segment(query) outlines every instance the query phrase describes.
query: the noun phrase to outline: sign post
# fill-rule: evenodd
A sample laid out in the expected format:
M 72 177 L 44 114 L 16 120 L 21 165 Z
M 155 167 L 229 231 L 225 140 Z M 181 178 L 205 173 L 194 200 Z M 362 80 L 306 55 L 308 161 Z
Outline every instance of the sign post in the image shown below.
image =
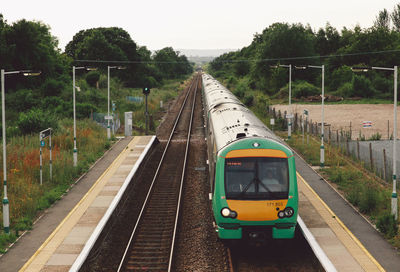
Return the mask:
M 309 143 L 309 134 L 308 119 L 309 113 L 307 109 L 304 109 L 303 113 L 306 117 L 306 124 L 307 140 L 307 146 Z M 303 126 L 303 139 L 304 137 L 304 124 Z
M 145 135 L 148 135 L 148 99 L 147 101 L 148 96 L 150 93 L 150 88 L 146 87 L 143 88 L 143 93 L 145 96 Z
M 51 133 L 52 129 L 51 128 L 47 128 L 49 129 L 44 130 L 39 133 L 40 149 L 40 185 L 42 185 L 43 178 L 42 169 L 42 147 L 45 147 L 45 139 L 48 138 L 49 138 L 49 145 L 50 157 L 49 168 L 50 166 L 49 172 L 50 176 L 50 180 L 52 180 L 52 150 L 51 137 Z

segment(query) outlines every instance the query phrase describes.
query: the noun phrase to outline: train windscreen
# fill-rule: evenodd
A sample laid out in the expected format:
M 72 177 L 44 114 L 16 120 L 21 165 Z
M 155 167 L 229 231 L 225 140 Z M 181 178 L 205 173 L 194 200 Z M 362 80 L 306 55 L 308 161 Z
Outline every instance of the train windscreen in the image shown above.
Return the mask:
M 226 199 L 243 199 L 272 200 L 288 198 L 289 182 L 288 162 L 286 158 L 256 157 L 244 157 L 240 158 L 227 158 L 225 162 L 225 183 Z

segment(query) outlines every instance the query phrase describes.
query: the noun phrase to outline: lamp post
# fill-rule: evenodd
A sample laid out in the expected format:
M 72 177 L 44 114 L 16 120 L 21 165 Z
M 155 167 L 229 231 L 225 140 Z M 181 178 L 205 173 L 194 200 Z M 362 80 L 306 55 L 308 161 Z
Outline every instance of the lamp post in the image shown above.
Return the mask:
M 324 93 L 324 81 L 325 65 L 317 66 L 311 65 L 308 65 L 304 66 L 295 66 L 295 69 L 304 70 L 308 68 L 312 68 L 321 69 L 322 73 L 322 85 L 321 90 L 322 88 L 321 101 L 321 136 L 320 155 L 320 167 L 323 168 L 324 166 L 325 159 L 324 153 L 325 155 L 324 148 L 324 98 L 325 100 Z
M 35 76 L 40 75 L 41 72 L 34 72 L 29 70 L 17 71 L 11 71 L 7 72 L 3 69 L 1 69 L 1 86 L 2 120 L 2 127 L 3 149 L 3 164 L 4 194 L 2 202 L 3 210 L 3 222 L 4 232 L 8 235 L 10 231 L 9 226 L 9 202 L 7 194 L 7 177 L 6 156 L 6 134 L 5 111 L 5 75 L 14 74 L 22 74 L 25 76 Z
M 288 121 L 288 137 L 289 141 L 291 139 L 292 121 L 291 121 L 293 117 L 291 105 L 291 77 L 292 65 L 290 64 L 288 65 L 274 65 L 269 67 L 274 68 L 282 67 L 290 69 L 289 70 L 289 108 L 287 117 Z
M 75 71 L 78 70 L 84 69 L 89 71 L 93 70 L 97 70 L 97 68 L 83 67 L 77 67 L 73 66 L 73 126 L 74 140 L 73 159 L 73 166 L 76 167 L 77 165 L 77 153 L 76 134 L 76 106 L 75 89 L 78 89 L 79 92 L 80 88 L 75 85 Z
M 121 70 L 126 69 L 126 67 L 120 66 L 108 66 L 108 98 L 107 107 L 108 111 L 107 116 L 107 138 L 110 139 L 111 137 L 110 120 L 110 70 L 112 69 L 116 69 Z
M 398 200 L 397 193 L 397 176 L 396 178 L 397 168 L 396 164 L 397 156 L 397 150 L 396 146 L 397 136 L 397 86 L 398 70 L 398 66 L 394 66 L 393 68 L 389 67 L 390 68 L 384 67 L 353 67 L 351 68 L 353 72 L 367 72 L 370 70 L 378 70 L 393 71 L 394 77 L 394 120 L 393 143 L 393 188 L 391 198 L 391 212 L 394 217 L 397 221 L 398 217 L 398 213 L 397 204 Z

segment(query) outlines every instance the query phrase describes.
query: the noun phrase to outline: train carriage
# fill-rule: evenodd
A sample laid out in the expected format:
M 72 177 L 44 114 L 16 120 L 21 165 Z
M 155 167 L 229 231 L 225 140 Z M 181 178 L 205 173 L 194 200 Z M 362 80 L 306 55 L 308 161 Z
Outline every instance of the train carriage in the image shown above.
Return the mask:
M 208 152 L 212 205 L 216 230 L 220 239 L 241 239 L 262 240 L 267 238 L 282 239 L 289 239 L 294 237 L 295 227 L 297 223 L 298 205 L 298 195 L 295 162 L 292 151 L 279 141 L 277 137 L 248 109 L 227 89 L 209 75 L 202 74 L 204 106 L 206 120 Z

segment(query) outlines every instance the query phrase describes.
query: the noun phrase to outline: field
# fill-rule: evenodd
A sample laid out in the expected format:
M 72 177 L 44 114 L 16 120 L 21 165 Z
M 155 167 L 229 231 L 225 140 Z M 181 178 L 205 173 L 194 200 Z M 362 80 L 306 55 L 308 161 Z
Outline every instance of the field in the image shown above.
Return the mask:
M 377 133 L 381 134 L 383 139 L 389 138 L 393 133 L 393 105 L 389 104 L 324 104 L 324 123 L 331 125 L 331 131 L 343 129 L 349 131 L 351 125 L 352 134 L 352 138 L 355 139 L 362 135 L 367 139 Z M 307 109 L 309 113 L 309 120 L 320 123 L 321 121 L 321 105 L 303 104 L 292 104 L 293 113 L 302 114 L 304 109 Z M 288 110 L 288 105 L 273 105 L 277 112 L 279 109 L 282 113 Z M 372 128 L 363 128 L 363 121 L 372 121 Z M 398 106 L 398 112 L 397 117 L 399 123 L 400 117 L 400 107 Z M 400 127 L 398 124 L 397 129 L 397 135 L 400 136 Z

